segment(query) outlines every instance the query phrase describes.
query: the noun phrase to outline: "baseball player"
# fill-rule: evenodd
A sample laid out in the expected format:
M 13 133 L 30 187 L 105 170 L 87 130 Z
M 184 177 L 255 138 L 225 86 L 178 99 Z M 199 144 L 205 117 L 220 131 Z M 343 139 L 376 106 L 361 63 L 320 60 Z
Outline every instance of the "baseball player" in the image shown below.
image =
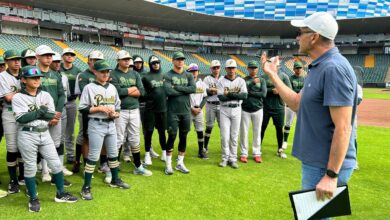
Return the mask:
M 6 71 L 0 73 L 0 97 L 3 98 L 3 102 L 2 123 L 4 128 L 4 132 L 6 141 L 6 146 L 7 152 L 6 156 L 8 171 L 10 177 L 10 181 L 8 187 L 8 193 L 12 194 L 20 192 L 19 185 L 24 185 L 24 170 L 23 161 L 18 150 L 17 141 L 17 126 L 12 108 L 12 104 L 13 100 L 15 94 L 20 91 L 21 87 L 19 77 L 21 66 L 20 68 L 21 60 L 21 54 L 14 50 L 7 50 L 4 54 L 4 58 L 6 63 L 8 67 Z M 17 167 L 19 164 L 19 178 L 17 175 Z
M 117 142 L 118 150 L 124 142 L 125 137 L 130 145 L 131 150 L 135 167 L 133 174 L 147 176 L 151 176 L 152 172 L 144 168 L 141 163 L 140 146 L 140 129 L 141 124 L 140 120 L 139 103 L 138 98 L 145 93 L 141 79 L 138 73 L 129 69 L 129 65 L 132 58 L 127 51 L 122 50 L 117 53 L 117 59 L 118 65 L 116 69 L 111 72 L 111 82 L 117 89 L 121 102 L 121 113 L 119 118 L 115 121 L 117 134 Z
M 190 130 L 191 122 L 190 95 L 191 94 L 196 92 L 196 86 L 192 74 L 184 72 L 184 63 L 185 57 L 182 52 L 174 52 L 172 60 L 173 68 L 163 76 L 165 81 L 164 86 L 166 91 L 168 111 L 167 110 L 168 133 L 166 156 L 166 164 L 165 175 L 173 175 L 172 162 L 172 155 L 174 143 L 177 133 L 178 128 L 179 130 L 179 135 L 178 156 L 176 170 L 186 174 L 190 172 L 186 167 L 184 163 L 184 158 L 187 142 L 187 135 Z
M 0 73 L 4 72 L 6 70 L 6 66 L 5 61 L 3 56 L 0 56 Z
M 264 135 L 270 119 L 272 118 L 275 127 L 277 139 L 278 148 L 277 152 L 277 156 L 283 159 L 287 158 L 287 156 L 284 152 L 284 149 L 282 148 L 283 138 L 283 130 L 285 111 L 285 105 L 279 94 L 268 75 L 264 74 L 263 77 L 266 82 L 267 86 L 267 97 L 263 100 L 264 108 L 264 112 L 262 125 L 261 132 L 261 141 L 263 141 Z M 279 69 L 278 74 L 279 76 L 286 85 L 291 88 L 291 84 L 288 76 Z M 279 60 L 277 62 L 278 66 L 280 66 Z
M 133 70 L 134 70 L 139 73 L 139 74 L 141 78 L 145 76 L 147 73 L 144 69 L 144 61 L 142 57 L 138 55 L 134 55 L 133 57 L 134 63 Z M 141 117 L 141 121 L 143 128 L 143 132 L 145 136 L 145 132 L 144 127 L 145 127 L 144 123 L 145 107 L 146 103 L 144 97 L 141 96 L 139 99 L 139 103 L 140 107 L 139 106 Z M 159 156 L 153 149 L 153 147 L 150 147 L 149 153 L 150 151 L 150 156 L 154 158 L 158 158 Z M 146 151 L 146 147 L 145 145 L 145 149 Z
M 197 64 L 193 63 L 188 66 L 187 72 L 193 73 L 192 74 L 196 83 L 196 93 L 190 94 L 191 113 L 191 117 L 197 134 L 198 142 L 198 157 L 204 159 L 208 159 L 206 151 L 204 148 L 204 134 L 203 136 L 204 123 L 203 108 L 205 104 L 207 99 L 206 86 L 198 76 L 199 74 L 199 68 Z
M 303 64 L 299 61 L 295 61 L 294 64 L 293 68 L 294 74 L 289 78 L 292 88 L 296 93 L 300 92 L 304 85 L 305 75 L 304 76 Z M 285 115 L 286 119 L 284 128 L 283 139 L 282 149 L 286 150 L 288 145 L 288 138 L 293 121 L 295 116 L 295 112 L 292 110 L 287 106 L 286 105 L 285 111 L 286 111 Z
M 74 131 L 76 119 L 77 107 L 76 102 L 77 96 L 75 93 L 75 84 L 77 75 L 81 72 L 79 68 L 74 65 L 74 62 L 76 58 L 76 54 L 72 48 L 65 48 L 62 53 L 62 59 L 63 61 L 60 68 L 61 72 L 67 77 L 69 84 L 69 88 L 70 96 L 67 97 L 67 101 L 65 105 L 66 113 L 66 126 L 64 132 L 63 132 L 65 137 L 64 144 L 66 149 L 67 155 L 67 163 L 74 163 L 75 152 L 74 151 Z
M 260 141 L 261 126 L 263 118 L 263 98 L 265 98 L 267 92 L 266 83 L 262 78 L 258 77 L 258 70 L 259 66 L 256 61 L 250 61 L 247 66 L 248 74 L 244 79 L 246 83 L 248 94 L 247 99 L 242 101 L 242 107 L 240 135 L 240 151 L 241 149 L 240 161 L 247 164 L 248 150 L 248 136 L 250 124 L 252 122 L 253 135 L 252 144 L 252 154 L 254 159 L 256 163 L 262 163 L 261 150 L 261 139 Z
M 47 162 L 53 174 L 53 177 L 57 190 L 54 200 L 61 203 L 73 203 L 77 201 L 76 197 L 64 191 L 64 177 L 62 171 L 63 167 L 61 163 L 51 136 L 48 130 L 49 124 L 55 117 L 56 111 L 53 99 L 49 93 L 44 91 L 40 90 L 41 80 L 44 76 L 36 66 L 25 66 L 22 71 L 22 81 L 25 85 L 21 92 L 16 94 L 12 101 L 12 108 L 15 114 L 16 121 L 18 122 L 18 147 L 25 162 L 25 181 L 28 194 L 30 198 L 28 206 L 30 212 L 40 212 L 40 203 L 37 195 L 35 177 L 37 169 L 37 154 L 40 153 Z
M 37 63 L 37 59 L 36 54 L 33 49 L 28 48 L 28 49 L 23 50 L 21 54 L 22 58 L 21 64 L 22 66 L 23 67 L 27 65 L 30 65 L 35 66 Z
M 96 81 L 85 86 L 81 95 L 79 110 L 84 114 L 88 114 L 88 131 L 89 147 L 88 158 L 86 161 L 84 179 L 84 184 L 81 191 L 82 198 L 86 200 L 92 200 L 91 187 L 91 182 L 96 163 L 99 158 L 99 156 L 104 142 L 108 155 L 108 163 L 112 176 L 110 187 L 118 187 L 124 189 L 128 189 L 129 185 L 123 182 L 118 176 L 119 170 L 117 138 L 116 126 L 113 120 L 119 117 L 120 105 L 121 101 L 119 99 L 118 93 L 116 89 L 112 84 L 108 83 L 109 77 L 110 66 L 108 62 L 104 60 L 99 60 L 94 63 L 94 67 L 96 76 Z
M 220 78 L 220 74 L 221 66 L 220 61 L 216 60 L 212 60 L 210 67 L 211 71 L 211 75 L 206 76 L 203 81 L 207 88 L 207 94 L 208 96 L 206 104 L 206 127 L 204 140 L 204 144 L 205 152 L 203 152 L 203 157 L 208 158 L 207 151 L 208 153 L 208 145 L 211 134 L 215 121 L 216 119 L 220 126 L 220 102 L 217 95 L 217 85 Z
M 218 166 L 225 167 L 228 163 L 232 168 L 236 169 L 238 168 L 237 159 L 237 151 L 239 130 L 240 126 L 241 114 L 241 108 L 240 106 L 243 100 L 247 99 L 247 90 L 245 81 L 241 78 L 236 75 L 236 71 L 237 65 L 235 60 L 231 59 L 226 61 L 225 68 L 227 75 L 221 78 L 218 83 L 217 87 L 217 91 L 218 97 L 221 103 L 220 112 L 220 131 L 221 137 L 222 159 Z
M 42 91 L 48 92 L 52 97 L 54 101 L 56 111 L 55 116 L 49 123 L 49 132 L 52 138 L 57 150 L 61 163 L 63 165 L 64 153 L 64 149 L 60 148 L 61 138 L 61 119 L 62 111 L 64 107 L 65 96 L 63 87 L 61 79 L 62 79 L 61 74 L 50 69 L 50 65 L 52 62 L 54 52 L 48 45 L 42 45 L 36 48 L 36 52 L 37 58 L 39 62 L 38 67 L 40 71 L 44 76 L 41 80 L 41 87 Z M 47 167 L 47 161 L 42 160 L 42 182 L 48 182 L 52 180 L 49 174 Z M 64 168 L 64 173 L 69 174 Z M 67 185 L 71 183 L 66 182 Z
M 149 57 L 149 62 L 150 72 L 143 77 L 142 80 L 145 90 L 145 99 L 146 103 L 145 107 L 144 130 L 145 156 L 144 163 L 151 165 L 152 163 L 150 152 L 150 149 L 152 145 L 152 137 L 155 126 L 159 136 L 159 142 L 162 149 L 162 153 L 161 160 L 164 161 L 166 160 L 166 128 L 167 118 L 166 95 L 164 87 L 164 82 L 163 75 L 161 71 L 160 59 L 153 55 Z

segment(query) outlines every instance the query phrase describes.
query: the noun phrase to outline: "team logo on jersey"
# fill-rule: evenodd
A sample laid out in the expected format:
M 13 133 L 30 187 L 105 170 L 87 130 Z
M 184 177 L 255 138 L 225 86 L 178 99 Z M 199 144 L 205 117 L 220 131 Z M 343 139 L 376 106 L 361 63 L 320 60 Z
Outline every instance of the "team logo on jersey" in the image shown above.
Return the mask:
M 27 111 L 32 112 L 38 110 L 38 106 L 35 104 L 28 104 L 28 106 L 29 110 Z
M 204 91 L 202 87 L 197 87 L 196 89 L 196 93 L 204 93 Z
M 130 78 L 128 79 L 124 78 L 126 77 L 120 77 L 119 80 L 121 85 L 124 86 L 130 87 L 135 85 L 136 83 L 135 79 Z
M 155 88 L 162 87 L 164 82 L 163 80 L 159 81 L 153 80 L 151 82 L 152 88 Z
M 17 92 L 18 90 L 16 86 L 14 85 L 12 86 L 11 87 L 11 91 L 13 92 Z
M 216 83 L 210 83 L 209 86 L 209 88 L 216 88 L 217 87 Z
M 41 82 L 41 86 L 47 87 L 52 86 L 57 86 L 57 81 L 58 80 L 49 78 L 43 77 L 42 76 Z
M 230 87 L 226 87 L 225 86 L 224 91 L 228 91 L 230 93 L 238 93 L 242 90 L 241 89 L 240 87 L 236 87 L 228 88 Z
M 115 103 L 115 96 L 105 97 L 102 96 L 104 95 L 98 94 L 96 95 L 95 95 L 94 99 L 96 104 L 95 107 L 98 106 L 103 105 L 105 106 L 110 105 L 114 105 Z
M 172 77 L 172 84 L 175 85 L 187 85 L 188 83 L 188 79 L 186 78 L 182 78 Z

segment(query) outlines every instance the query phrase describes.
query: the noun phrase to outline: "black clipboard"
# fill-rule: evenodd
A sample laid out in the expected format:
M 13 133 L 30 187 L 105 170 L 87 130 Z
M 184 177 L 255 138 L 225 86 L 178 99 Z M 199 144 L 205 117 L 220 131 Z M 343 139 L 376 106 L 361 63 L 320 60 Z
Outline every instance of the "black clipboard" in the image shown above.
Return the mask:
M 308 204 L 307 207 L 303 204 L 296 204 L 299 199 L 303 199 L 307 197 L 312 197 L 313 192 L 315 197 L 315 189 L 295 191 L 289 193 L 290 200 L 294 213 L 294 217 L 296 220 L 307 219 L 317 219 L 347 215 L 351 215 L 351 210 L 349 196 L 348 185 L 342 185 L 337 187 L 337 190 L 334 197 L 324 202 L 317 201 L 317 204 Z M 305 208 L 305 213 L 302 212 L 303 208 Z M 315 209 L 318 208 L 318 210 Z

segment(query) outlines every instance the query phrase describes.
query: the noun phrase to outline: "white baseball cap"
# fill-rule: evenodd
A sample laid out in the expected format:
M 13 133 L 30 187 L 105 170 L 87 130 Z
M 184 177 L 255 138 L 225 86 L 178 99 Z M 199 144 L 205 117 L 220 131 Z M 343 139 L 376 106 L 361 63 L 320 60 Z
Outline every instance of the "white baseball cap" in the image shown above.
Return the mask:
M 95 59 L 100 60 L 104 59 L 104 57 L 103 53 L 97 50 L 95 50 L 91 52 L 88 56 L 89 59 Z
M 334 17 L 330 14 L 325 12 L 316 12 L 302 20 L 293 20 L 291 21 L 291 25 L 297 27 L 307 27 L 314 31 L 318 33 L 322 36 L 327 38 L 331 40 L 334 40 L 337 34 L 338 30 L 338 26 L 337 22 Z
M 212 67 L 221 66 L 221 64 L 219 60 L 212 60 L 210 65 L 211 69 Z
M 161 62 L 159 58 L 155 56 L 152 56 L 150 60 L 150 63 L 159 62 L 160 63 Z
M 35 51 L 37 55 L 43 55 L 50 54 L 52 55 L 56 54 L 54 52 L 49 46 L 45 45 L 41 45 L 37 47 Z
M 59 53 L 55 52 L 54 51 L 54 55 L 52 57 L 52 61 L 61 61 L 62 59 L 61 60 L 61 55 Z
M 233 59 L 228 59 L 225 64 L 226 69 L 227 68 L 232 67 L 237 68 L 237 64 L 235 60 Z
M 23 58 L 32 57 L 36 57 L 36 53 L 32 50 L 30 49 L 28 49 L 25 54 Z
M 124 50 L 121 50 L 117 52 L 117 58 L 118 60 L 122 59 L 126 59 L 128 58 L 132 59 L 132 56 L 129 54 L 130 53 Z
M 141 57 L 137 57 L 134 61 L 135 62 L 143 62 L 142 58 Z
M 76 55 L 75 51 L 71 48 L 67 48 L 63 49 L 62 55 L 69 53 L 72 54 Z

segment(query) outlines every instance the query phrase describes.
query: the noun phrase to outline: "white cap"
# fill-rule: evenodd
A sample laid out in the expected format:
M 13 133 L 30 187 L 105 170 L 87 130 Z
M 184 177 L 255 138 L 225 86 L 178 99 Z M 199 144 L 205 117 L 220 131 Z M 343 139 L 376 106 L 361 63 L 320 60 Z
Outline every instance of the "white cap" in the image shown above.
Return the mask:
M 143 62 L 142 58 L 141 57 L 137 57 L 134 61 L 135 62 Z
M 337 34 L 338 30 L 338 26 L 337 22 L 334 17 L 330 14 L 325 12 L 316 12 L 311 15 L 307 17 L 303 20 L 293 20 L 291 21 L 291 25 L 297 27 L 307 27 L 314 31 L 318 33 L 322 36 L 327 38 L 331 40 L 334 40 Z
M 96 59 L 100 60 L 104 59 L 104 57 L 103 53 L 97 50 L 95 50 L 91 52 L 88 57 L 90 59 Z
M 150 63 L 157 62 L 161 62 L 158 57 L 154 56 L 152 56 L 150 60 Z
M 128 65 L 133 66 L 134 66 L 134 62 L 131 58 L 130 60 L 130 64 Z
M 59 53 L 55 52 L 54 51 L 54 55 L 52 57 L 52 61 L 61 61 L 62 59 L 61 60 L 61 55 Z
M 67 54 L 65 53 L 70 53 L 76 55 L 75 51 L 71 48 L 66 48 L 64 49 L 63 50 L 62 55 Z
M 212 60 L 210 65 L 211 69 L 212 67 L 221 66 L 221 64 L 219 60 Z
M 36 57 L 36 53 L 32 50 L 30 49 L 28 49 L 25 54 L 23 58 L 30 57 Z
M 117 52 L 117 58 L 118 60 L 122 59 L 126 59 L 128 58 L 132 59 L 132 56 L 129 54 L 130 53 L 124 50 L 121 50 Z
M 37 47 L 35 51 L 37 55 L 42 55 L 49 54 L 54 55 L 54 52 L 49 46 L 45 45 L 41 45 Z
M 225 64 L 225 66 L 226 68 L 231 67 L 237 68 L 237 64 L 235 60 L 233 59 L 228 59 Z

